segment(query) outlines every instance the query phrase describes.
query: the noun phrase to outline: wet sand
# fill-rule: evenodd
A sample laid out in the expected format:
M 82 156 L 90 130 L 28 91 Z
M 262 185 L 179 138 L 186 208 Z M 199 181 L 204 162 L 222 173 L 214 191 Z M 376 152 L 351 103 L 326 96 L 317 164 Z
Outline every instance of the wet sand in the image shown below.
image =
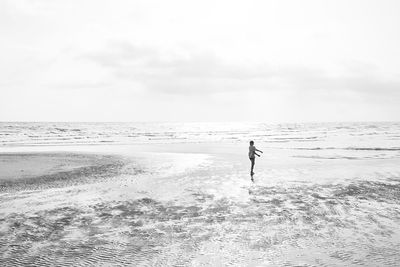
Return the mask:
M 108 171 L 113 164 L 121 165 L 123 160 L 107 155 L 101 155 L 85 153 L 48 152 L 41 153 L 4 153 L 0 154 L 0 190 L 10 191 L 11 190 L 32 189 L 40 187 L 58 186 L 65 185 L 66 182 L 78 182 L 83 183 L 91 175 L 101 175 L 104 171 Z
M 92 166 L 98 164 L 102 158 L 93 154 L 63 153 L 4 153 L 0 155 L 0 180 L 11 180 L 29 178 L 40 176 L 53 174 L 59 172 L 71 171 L 78 168 Z
M 7 266 L 33 265 L 38 266 L 110 266 L 303 266 L 396 266 L 400 260 L 400 205 L 400 174 L 398 158 L 382 159 L 371 157 L 361 157 L 357 160 L 309 158 L 305 155 L 266 150 L 262 158 L 256 160 L 255 184 L 250 181 L 248 160 L 237 147 L 230 145 L 194 145 L 124 146 L 88 153 L 92 148 L 85 149 L 79 148 L 63 152 L 35 152 L 20 154 L 1 154 L 0 233 L 0 264 Z

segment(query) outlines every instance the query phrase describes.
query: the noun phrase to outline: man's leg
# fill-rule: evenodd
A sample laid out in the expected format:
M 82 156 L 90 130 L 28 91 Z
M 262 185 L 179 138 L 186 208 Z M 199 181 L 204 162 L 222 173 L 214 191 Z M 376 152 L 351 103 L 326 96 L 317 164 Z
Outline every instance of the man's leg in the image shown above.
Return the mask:
M 255 163 L 255 158 L 251 158 L 250 161 L 251 159 L 251 176 L 253 176 L 254 172 L 253 171 Z

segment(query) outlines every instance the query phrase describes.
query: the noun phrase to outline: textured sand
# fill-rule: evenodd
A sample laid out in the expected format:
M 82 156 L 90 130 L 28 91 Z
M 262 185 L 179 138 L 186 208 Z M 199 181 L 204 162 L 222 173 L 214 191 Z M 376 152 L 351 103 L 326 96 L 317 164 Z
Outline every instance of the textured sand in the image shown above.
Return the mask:
M 400 260 L 398 252 L 400 247 L 400 175 L 398 159 L 325 160 L 295 157 L 266 150 L 262 158 L 257 160 L 255 183 L 250 183 L 248 158 L 236 146 L 210 145 L 121 147 L 116 155 L 67 153 L 33 153 L 24 160 L 38 163 L 41 159 L 47 171 L 51 169 L 50 160 L 59 157 L 54 166 L 61 166 L 60 159 L 71 160 L 71 169 L 56 168 L 52 174 L 35 171 L 38 176 L 17 177 L 4 183 L 0 198 L 0 264 L 7 266 L 33 265 L 38 266 L 113 266 L 362 266 L 395 266 Z M 22 159 L 21 155 L 13 155 L 15 161 Z
M 21 179 L 53 174 L 58 172 L 69 171 L 79 168 L 96 165 L 101 158 L 95 155 L 85 154 L 61 153 L 10 153 L 0 154 L 0 180 L 10 180 Z

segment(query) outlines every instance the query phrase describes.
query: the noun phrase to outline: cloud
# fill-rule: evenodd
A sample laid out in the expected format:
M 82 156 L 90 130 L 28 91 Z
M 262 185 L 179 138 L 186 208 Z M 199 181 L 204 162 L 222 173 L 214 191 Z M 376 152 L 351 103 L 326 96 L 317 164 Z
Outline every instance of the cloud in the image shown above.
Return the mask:
M 148 78 L 157 78 L 169 77 L 177 79 L 224 79 L 245 80 L 261 78 L 264 79 L 268 76 L 272 76 L 274 73 L 264 67 L 250 67 L 225 64 L 213 53 L 201 52 L 181 51 L 177 53 L 172 52 L 167 53 L 151 48 L 137 46 L 126 43 L 109 45 L 106 51 L 88 54 L 84 57 L 112 70 L 117 77 L 121 78 L 147 81 Z
M 208 94 L 216 92 L 255 89 L 273 89 L 277 88 L 277 78 L 280 79 L 282 75 L 273 68 L 265 65 L 235 64 L 225 62 L 213 53 L 192 51 L 185 49 L 178 49 L 175 51 L 163 51 L 153 48 L 137 46 L 127 43 L 115 43 L 108 46 L 106 50 L 101 52 L 86 54 L 85 58 L 110 70 L 114 75 L 115 79 L 120 80 L 140 82 L 147 90 L 164 93 L 189 95 L 192 94 Z
M 167 51 L 150 47 L 134 45 L 127 42 L 115 42 L 107 46 L 105 50 L 84 55 L 83 58 L 101 66 L 109 70 L 116 81 L 134 82 L 142 84 L 145 89 L 150 92 L 183 95 L 193 95 L 254 90 L 270 91 L 275 90 L 283 90 L 307 94 L 332 95 L 336 94 L 385 95 L 389 97 L 399 97 L 400 80 L 393 78 L 386 78 L 379 74 L 379 69 L 372 65 L 360 63 L 354 64 L 343 64 L 337 67 L 338 71 L 320 68 L 313 68 L 305 65 L 273 65 L 262 62 L 244 63 L 235 63 L 224 61 L 213 53 L 204 51 L 201 52 L 184 48 L 178 48 L 174 51 Z

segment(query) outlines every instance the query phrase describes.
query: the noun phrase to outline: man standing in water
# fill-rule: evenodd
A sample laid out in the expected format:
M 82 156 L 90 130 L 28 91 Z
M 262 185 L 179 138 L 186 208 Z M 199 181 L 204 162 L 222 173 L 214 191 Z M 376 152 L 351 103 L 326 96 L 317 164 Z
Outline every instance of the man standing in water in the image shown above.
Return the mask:
M 256 149 L 256 147 L 254 145 L 254 141 L 250 141 L 249 152 L 249 158 L 251 162 L 251 180 L 254 181 L 253 178 L 254 173 L 253 171 L 255 163 L 255 156 L 256 154 L 259 158 L 261 156 L 255 152 L 257 151 L 263 153 L 261 150 Z

